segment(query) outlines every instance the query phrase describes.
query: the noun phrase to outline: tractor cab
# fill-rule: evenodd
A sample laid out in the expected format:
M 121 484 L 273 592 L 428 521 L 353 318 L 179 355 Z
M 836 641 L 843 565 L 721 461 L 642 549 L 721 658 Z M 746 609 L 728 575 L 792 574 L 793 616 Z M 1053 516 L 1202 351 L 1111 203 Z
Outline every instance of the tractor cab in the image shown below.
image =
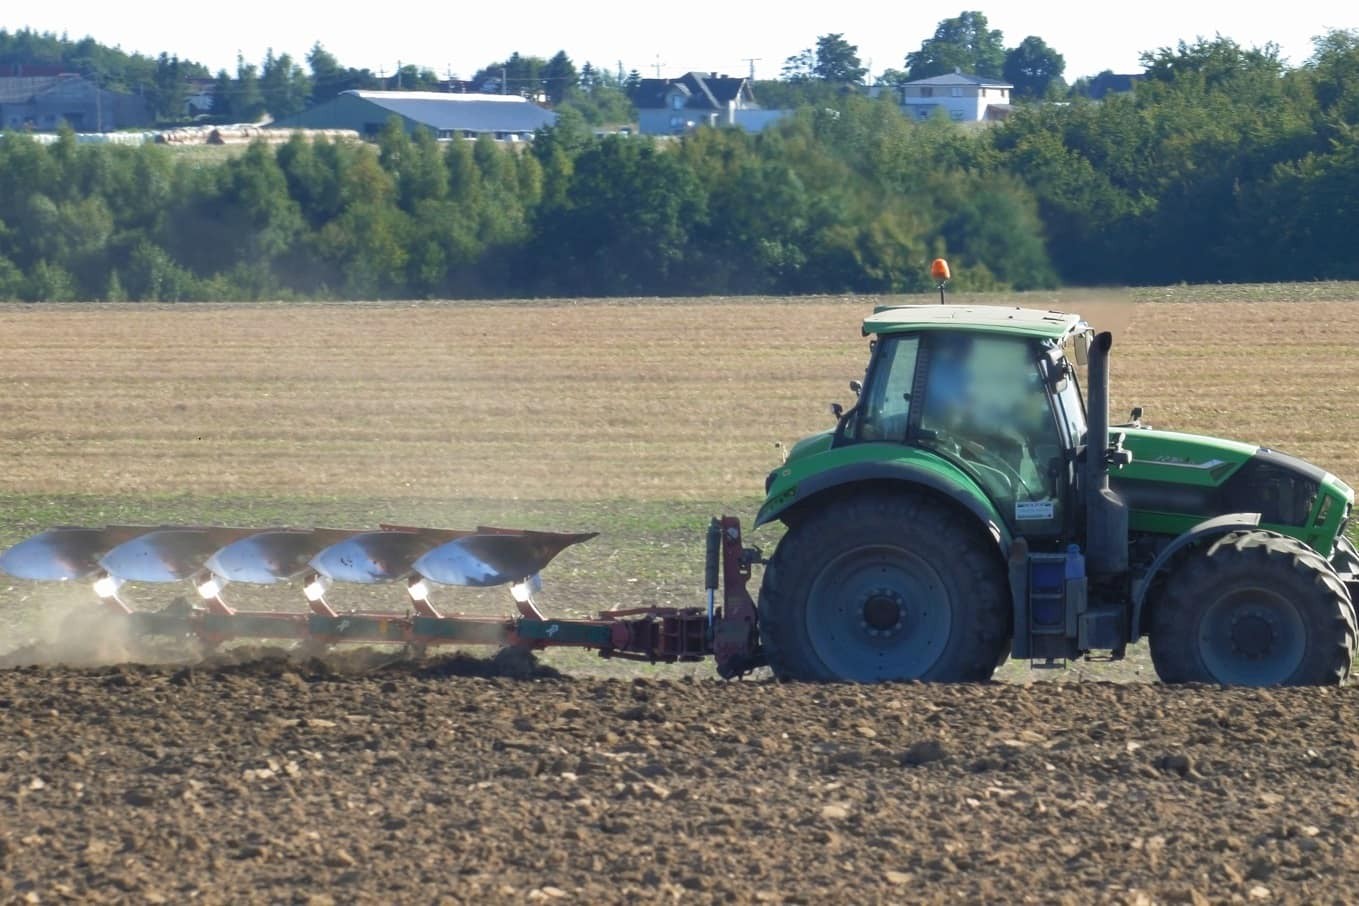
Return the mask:
M 868 320 L 864 330 L 875 332 L 874 351 L 857 404 L 844 414 L 833 436 L 833 446 L 887 443 L 906 445 L 947 461 L 974 481 L 994 505 L 1009 532 L 1031 538 L 1033 543 L 1056 542 L 1073 534 L 1078 507 L 1074 507 L 1075 461 L 1086 432 L 1085 412 L 1076 370 L 1063 353 L 1064 344 L 1074 348 L 1085 343 L 1084 324 L 1073 316 L 1009 309 L 932 306 L 882 310 Z M 1015 332 L 1016 325 L 1035 321 L 1033 331 Z

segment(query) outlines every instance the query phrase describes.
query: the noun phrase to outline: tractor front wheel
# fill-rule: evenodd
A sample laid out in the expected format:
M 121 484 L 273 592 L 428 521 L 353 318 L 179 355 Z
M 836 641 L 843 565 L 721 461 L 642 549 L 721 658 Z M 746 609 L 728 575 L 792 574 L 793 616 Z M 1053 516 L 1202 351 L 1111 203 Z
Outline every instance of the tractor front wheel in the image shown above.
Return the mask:
M 1228 533 L 1205 548 L 1193 552 L 1172 572 L 1152 606 L 1149 646 L 1156 671 L 1164 683 L 1211 683 L 1233 685 L 1339 685 L 1349 675 L 1356 639 L 1355 615 L 1347 589 L 1334 570 L 1319 554 L 1295 539 L 1267 532 L 1252 531 Z
M 797 521 L 779 545 L 764 574 L 759 603 L 761 639 L 768 662 L 778 677 L 803 680 L 868 682 L 919 679 L 933 681 L 986 681 L 1008 652 L 1011 612 L 1005 569 L 994 542 L 971 515 L 933 498 L 915 494 L 862 495 L 839 498 Z

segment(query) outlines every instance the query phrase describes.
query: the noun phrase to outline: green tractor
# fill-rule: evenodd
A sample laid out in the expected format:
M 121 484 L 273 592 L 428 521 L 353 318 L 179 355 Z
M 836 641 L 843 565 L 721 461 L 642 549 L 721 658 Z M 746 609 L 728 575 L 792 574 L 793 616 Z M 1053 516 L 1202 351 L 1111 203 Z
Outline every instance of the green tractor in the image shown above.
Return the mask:
M 1095 334 L 1077 314 L 938 304 L 880 308 L 863 323 L 873 351 L 854 406 L 835 411 L 836 428 L 800 440 L 768 477 L 757 526 L 779 519 L 788 529 L 765 567 L 757 618 L 764 657 L 778 676 L 809 680 L 985 681 L 1008 656 L 1050 666 L 1080 657 L 1123 658 L 1128 645 L 1146 637 L 1157 674 L 1167 683 L 1341 684 L 1349 673 L 1357 632 L 1351 595 L 1359 592 L 1359 555 L 1344 534 L 1354 497 L 1352 488 L 1317 466 L 1263 447 L 1143 427 L 1136 408 L 1129 424 L 1109 425 L 1109 333 Z M 1076 366 L 1089 369 L 1084 396 Z

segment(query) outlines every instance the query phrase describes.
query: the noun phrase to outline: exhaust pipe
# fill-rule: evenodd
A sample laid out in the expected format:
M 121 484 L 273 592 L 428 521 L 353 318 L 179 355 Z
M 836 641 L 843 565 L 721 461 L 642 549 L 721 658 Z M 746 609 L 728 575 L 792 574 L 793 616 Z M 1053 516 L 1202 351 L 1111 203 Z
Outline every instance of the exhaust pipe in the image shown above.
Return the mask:
M 1109 469 L 1115 458 L 1124 463 L 1128 454 L 1111 448 L 1109 440 L 1109 355 L 1112 344 L 1112 333 L 1102 332 L 1095 337 L 1088 355 L 1087 440 L 1083 486 L 1085 490 L 1086 514 L 1086 551 L 1087 571 L 1091 576 L 1105 577 L 1128 572 L 1128 509 L 1122 498 L 1109 487 Z

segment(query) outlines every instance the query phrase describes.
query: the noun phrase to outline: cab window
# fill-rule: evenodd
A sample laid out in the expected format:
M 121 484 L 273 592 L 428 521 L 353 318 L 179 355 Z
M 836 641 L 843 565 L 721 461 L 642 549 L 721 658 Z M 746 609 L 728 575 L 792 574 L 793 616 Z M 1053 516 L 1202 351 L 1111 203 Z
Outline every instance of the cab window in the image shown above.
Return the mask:
M 1019 530 L 1032 535 L 1061 531 L 1063 446 L 1059 430 L 1038 365 L 1040 350 L 1034 342 L 1016 337 L 942 333 L 929 336 L 929 359 L 916 442 L 954 462 L 975 477 L 1003 514 Z
M 860 400 L 853 413 L 851 423 L 846 426 L 846 436 L 859 441 L 905 441 L 911 410 L 912 391 L 916 368 L 920 339 L 914 336 L 887 336 L 879 339 L 879 347 Z

